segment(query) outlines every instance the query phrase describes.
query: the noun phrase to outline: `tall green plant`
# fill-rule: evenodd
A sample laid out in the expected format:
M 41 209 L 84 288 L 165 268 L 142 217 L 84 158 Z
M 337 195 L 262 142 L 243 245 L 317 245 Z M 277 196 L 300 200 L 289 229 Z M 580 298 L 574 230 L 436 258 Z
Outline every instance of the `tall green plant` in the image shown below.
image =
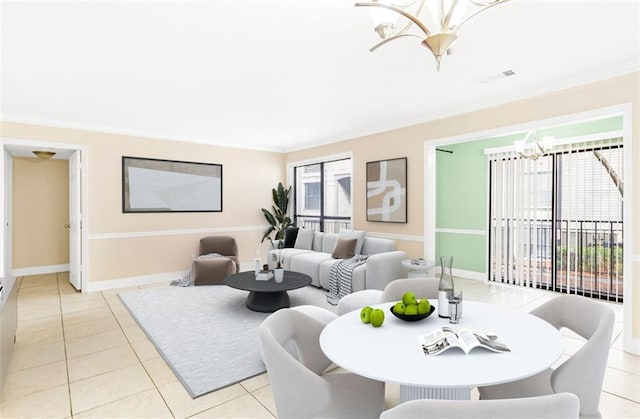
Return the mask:
M 289 198 L 291 187 L 285 189 L 281 181 L 276 188 L 272 189 L 272 196 L 273 200 L 272 211 L 262 208 L 261 210 L 265 218 L 269 225 L 264 232 L 261 242 L 267 239 L 272 242 L 274 240 L 280 240 L 284 239 L 285 229 L 293 225 L 292 219 L 287 215 L 287 211 L 289 203 Z M 275 236 L 273 240 L 270 236 L 275 231 Z

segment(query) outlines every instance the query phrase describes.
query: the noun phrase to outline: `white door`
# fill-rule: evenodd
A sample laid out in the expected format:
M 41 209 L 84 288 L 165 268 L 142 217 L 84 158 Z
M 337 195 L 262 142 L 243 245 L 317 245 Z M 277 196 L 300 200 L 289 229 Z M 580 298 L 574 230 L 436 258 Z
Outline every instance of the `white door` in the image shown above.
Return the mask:
M 81 231 L 82 227 L 81 212 L 81 156 L 80 151 L 75 151 L 69 158 L 69 224 L 70 228 L 69 247 L 69 264 L 70 268 L 69 277 L 70 282 L 77 290 L 81 290 L 82 278 L 81 253 Z
M 4 205 L 2 209 L 3 215 L 0 219 L 2 223 L 3 236 L 2 269 L 0 275 L 7 279 L 11 280 L 12 278 L 12 204 L 13 200 L 12 191 L 13 167 L 13 156 L 4 149 L 2 161 L 3 181 L 2 189 L 4 197 Z

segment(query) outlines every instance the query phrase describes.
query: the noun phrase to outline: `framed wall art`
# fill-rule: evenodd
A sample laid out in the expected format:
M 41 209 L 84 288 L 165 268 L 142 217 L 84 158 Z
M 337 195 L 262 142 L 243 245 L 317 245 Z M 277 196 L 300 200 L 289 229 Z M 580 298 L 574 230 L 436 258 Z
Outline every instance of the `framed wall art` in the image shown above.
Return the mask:
M 407 223 L 407 158 L 396 158 L 394 159 L 367 162 L 366 173 L 367 201 L 366 199 L 367 221 L 380 222 Z
M 222 164 L 215 164 L 155 159 L 123 156 L 122 161 L 122 213 L 186 212 L 222 212 Z

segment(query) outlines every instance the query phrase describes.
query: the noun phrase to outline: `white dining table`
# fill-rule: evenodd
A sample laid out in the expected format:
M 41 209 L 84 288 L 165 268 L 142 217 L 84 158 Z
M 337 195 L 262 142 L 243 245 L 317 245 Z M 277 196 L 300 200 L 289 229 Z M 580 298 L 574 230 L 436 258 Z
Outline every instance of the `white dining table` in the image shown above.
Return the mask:
M 463 301 L 463 316 L 458 325 L 450 325 L 448 319 L 438 318 L 437 309 L 427 318 L 416 322 L 409 322 L 398 319 L 390 311 L 391 303 L 385 303 L 374 306 L 385 311 L 385 324 L 377 328 L 361 322 L 358 310 L 344 314 L 327 325 L 320 336 L 320 346 L 327 357 L 337 365 L 358 375 L 380 381 L 400 384 L 400 401 L 424 398 L 451 399 L 469 399 L 472 387 L 500 384 L 522 379 L 544 371 L 560 358 L 563 352 L 563 342 L 560 332 L 549 323 L 526 312 L 481 302 Z M 417 338 L 443 326 L 458 328 L 469 328 L 477 332 L 494 334 L 510 348 L 511 352 L 497 353 L 478 347 L 467 354 L 454 347 L 438 355 L 425 356 Z M 432 305 L 437 305 L 437 300 L 430 300 Z

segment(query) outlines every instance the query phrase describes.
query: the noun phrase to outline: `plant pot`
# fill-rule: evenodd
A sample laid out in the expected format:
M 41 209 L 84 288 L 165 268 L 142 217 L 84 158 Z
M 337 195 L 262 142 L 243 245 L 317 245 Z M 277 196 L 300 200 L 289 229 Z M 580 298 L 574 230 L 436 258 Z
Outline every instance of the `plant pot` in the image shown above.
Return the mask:
M 280 283 L 283 281 L 284 277 L 284 269 L 274 269 L 274 279 L 276 283 Z

